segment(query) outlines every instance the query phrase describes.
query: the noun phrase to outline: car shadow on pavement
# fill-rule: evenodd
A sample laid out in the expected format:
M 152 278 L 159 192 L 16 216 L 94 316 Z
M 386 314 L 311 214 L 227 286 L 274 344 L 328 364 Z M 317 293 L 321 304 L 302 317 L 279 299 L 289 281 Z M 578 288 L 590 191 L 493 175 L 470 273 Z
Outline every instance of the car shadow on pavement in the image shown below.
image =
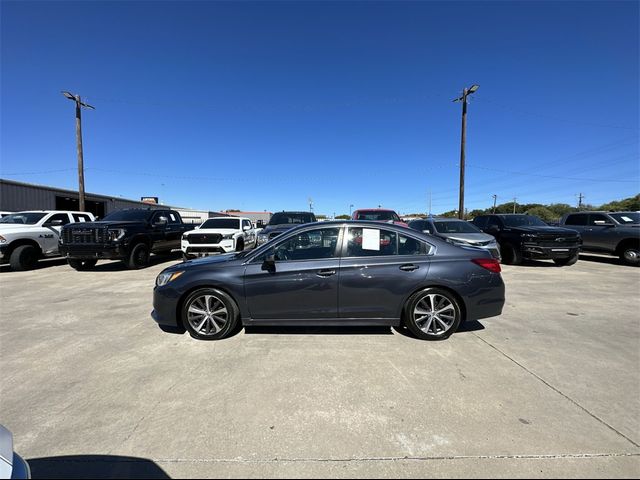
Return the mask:
M 57 257 L 53 258 L 40 260 L 32 271 L 51 267 L 64 265 L 67 263 L 65 258 Z M 0 272 L 12 272 L 11 268 L 9 264 L 2 264 L 0 267 Z
M 457 335 L 463 333 L 473 332 L 483 330 L 485 329 L 484 325 L 476 320 L 468 321 L 463 323 L 453 335 Z M 393 327 L 394 331 L 399 334 L 409 338 L 422 341 L 422 340 L 417 338 L 407 327 L 403 326 Z
M 391 327 L 387 326 L 244 326 L 244 333 L 249 335 L 254 334 L 275 334 L 298 335 L 392 335 Z
M 99 262 L 95 267 L 86 271 L 93 272 L 102 272 L 125 271 L 128 269 L 123 261 L 114 260 L 114 261 Z M 152 266 L 171 261 L 182 260 L 182 254 L 172 253 L 170 254 L 157 254 L 151 255 L 147 268 Z
M 31 470 L 32 478 L 85 478 L 89 479 L 124 478 L 150 478 L 167 479 L 171 478 L 164 470 L 153 461 L 142 458 L 106 455 L 75 455 L 68 456 L 36 458 L 27 460 Z
M 598 263 L 613 265 L 625 266 L 633 268 L 635 266 L 629 265 L 622 261 L 619 257 L 600 255 L 585 254 L 581 253 L 578 261 L 584 261 Z

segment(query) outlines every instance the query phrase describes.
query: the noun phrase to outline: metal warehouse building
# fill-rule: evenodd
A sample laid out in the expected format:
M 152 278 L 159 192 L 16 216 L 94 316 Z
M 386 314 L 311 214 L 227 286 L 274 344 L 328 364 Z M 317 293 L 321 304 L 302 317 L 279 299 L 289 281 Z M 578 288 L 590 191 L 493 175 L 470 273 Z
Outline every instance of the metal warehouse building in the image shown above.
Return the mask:
M 54 187 L 24 183 L 0 178 L 0 211 L 7 211 L 12 212 L 30 210 L 79 210 L 78 192 Z M 114 211 L 129 208 L 172 208 L 180 213 L 185 223 L 200 223 L 206 219 L 214 216 L 227 215 L 222 213 L 200 210 L 194 210 L 149 203 L 133 200 L 90 193 L 85 193 L 85 209 L 100 218 Z

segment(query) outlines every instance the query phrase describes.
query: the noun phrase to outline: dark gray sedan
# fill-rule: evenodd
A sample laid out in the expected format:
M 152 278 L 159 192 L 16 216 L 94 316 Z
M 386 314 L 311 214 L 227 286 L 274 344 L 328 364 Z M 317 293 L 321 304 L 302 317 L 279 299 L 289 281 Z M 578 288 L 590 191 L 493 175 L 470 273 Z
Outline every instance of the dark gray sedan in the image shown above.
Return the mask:
M 437 238 L 404 227 L 374 222 L 342 221 L 304 225 L 293 229 L 253 251 L 188 261 L 165 269 L 156 279 L 152 317 L 162 326 L 185 328 L 194 338 L 211 340 L 225 338 L 241 325 L 338 325 L 353 326 L 368 325 L 399 326 L 403 324 L 419 338 L 433 340 L 448 338 L 465 320 L 475 320 L 500 315 L 505 301 L 499 262 L 486 250 L 475 247 L 457 247 Z

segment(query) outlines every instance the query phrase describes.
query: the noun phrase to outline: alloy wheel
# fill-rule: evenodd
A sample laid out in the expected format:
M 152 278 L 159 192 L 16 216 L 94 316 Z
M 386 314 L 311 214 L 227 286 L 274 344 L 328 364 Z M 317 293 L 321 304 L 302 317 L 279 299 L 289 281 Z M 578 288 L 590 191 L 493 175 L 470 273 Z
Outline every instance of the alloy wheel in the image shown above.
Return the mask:
M 435 336 L 441 335 L 451 329 L 456 320 L 456 310 L 452 302 L 445 295 L 428 293 L 416 302 L 413 312 L 414 323 L 426 334 Z
M 205 294 L 194 298 L 189 305 L 187 309 L 187 320 L 195 332 L 203 336 L 213 335 L 221 331 L 227 323 L 229 319 L 229 314 L 227 308 L 222 300 L 215 295 Z

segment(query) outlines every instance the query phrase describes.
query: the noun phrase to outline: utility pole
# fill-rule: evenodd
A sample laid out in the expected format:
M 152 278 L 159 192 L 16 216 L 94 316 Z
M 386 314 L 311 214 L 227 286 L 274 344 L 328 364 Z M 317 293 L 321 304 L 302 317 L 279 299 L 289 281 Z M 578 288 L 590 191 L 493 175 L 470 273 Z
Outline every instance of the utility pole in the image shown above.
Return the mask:
M 495 195 L 492 195 L 493 199 L 493 204 L 492 213 L 494 213 L 495 214 L 497 198 L 497 194 L 493 194 Z
M 314 211 L 313 210 L 313 201 L 311 197 L 309 197 L 308 200 L 310 212 Z
M 77 147 L 78 169 L 79 195 L 79 211 L 85 211 L 85 200 L 84 177 L 83 152 L 81 120 L 81 111 L 82 107 L 94 109 L 96 108 L 81 101 L 80 95 L 74 95 L 68 92 L 64 91 L 61 93 L 67 98 L 75 102 L 76 106 L 76 133 Z
M 432 193 L 430 189 L 429 192 L 429 209 L 428 214 L 431 215 L 432 213 Z
M 579 199 L 578 206 L 579 209 L 582 209 L 584 196 L 582 193 L 579 193 L 578 198 Z
M 352 213 L 352 208 L 355 206 L 352 204 L 350 204 L 349 209 L 349 217 L 351 217 Z
M 462 96 L 452 101 L 455 102 L 462 101 L 462 118 L 461 141 L 460 166 L 460 177 L 458 218 L 463 220 L 464 214 L 464 192 L 465 170 L 465 158 L 466 136 L 466 124 L 467 102 L 467 97 L 478 90 L 479 86 L 474 84 L 471 87 L 463 89 Z
M 515 215 L 516 211 L 516 202 L 517 198 L 515 196 L 513 199 L 513 212 Z

